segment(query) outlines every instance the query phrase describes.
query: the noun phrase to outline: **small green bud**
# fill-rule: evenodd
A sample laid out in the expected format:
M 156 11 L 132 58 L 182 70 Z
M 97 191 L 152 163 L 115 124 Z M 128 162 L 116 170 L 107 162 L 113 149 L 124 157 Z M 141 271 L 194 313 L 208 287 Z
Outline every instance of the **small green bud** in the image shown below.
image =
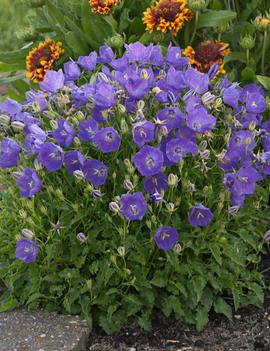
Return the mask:
M 128 133 L 129 129 L 128 125 L 125 119 L 121 119 L 120 124 L 121 132 L 124 134 Z
M 172 187 L 176 187 L 177 186 L 179 181 L 178 176 L 172 173 L 170 175 L 169 173 L 168 180 L 168 185 Z
M 175 244 L 173 249 L 175 253 L 179 255 L 181 253 L 182 249 L 181 245 L 179 244 L 181 243 L 177 243 Z
M 117 248 L 117 251 L 120 257 L 124 257 L 125 255 L 125 248 L 122 246 L 121 246 Z
M 27 42 L 33 41 L 37 39 L 37 34 L 33 28 L 31 27 L 27 27 L 19 29 L 16 33 L 17 38 L 22 41 Z
M 31 230 L 27 229 L 22 229 L 21 234 L 22 232 L 22 235 L 31 240 L 33 239 L 34 235 L 34 234 Z
M 265 31 L 269 32 L 270 30 L 270 12 L 266 12 L 264 16 L 261 14 L 257 16 L 253 22 L 252 22 L 255 27 L 258 31 L 265 32 Z
M 117 32 L 117 34 L 113 36 L 106 40 L 106 43 L 111 47 L 115 49 L 120 49 L 124 46 L 125 42 L 125 38 L 119 34 Z
M 241 36 L 240 41 L 240 43 L 239 41 L 241 47 L 246 50 L 248 49 L 249 50 L 253 49 L 255 45 L 255 37 L 254 37 L 249 34 L 245 34 L 247 35 Z
M 208 5 L 208 1 L 204 0 L 189 0 L 188 3 L 188 8 L 194 12 L 200 11 L 204 10 L 207 6 Z
M 27 214 L 25 210 L 24 209 L 20 209 L 19 211 L 19 215 L 20 217 L 25 219 L 27 216 Z

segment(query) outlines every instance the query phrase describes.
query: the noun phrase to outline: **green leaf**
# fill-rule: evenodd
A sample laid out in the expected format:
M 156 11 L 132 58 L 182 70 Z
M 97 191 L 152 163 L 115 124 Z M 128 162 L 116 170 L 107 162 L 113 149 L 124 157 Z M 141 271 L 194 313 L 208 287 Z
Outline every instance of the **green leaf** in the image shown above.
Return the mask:
M 211 252 L 218 264 L 220 265 L 222 264 L 221 251 L 219 245 L 216 243 L 210 243 L 209 247 L 210 247 Z
M 165 287 L 167 284 L 167 277 L 165 273 L 161 271 L 156 271 L 152 280 L 151 279 L 151 284 L 152 284 L 158 287 Z
M 207 324 L 209 319 L 208 318 L 208 312 L 209 314 L 208 308 L 204 307 L 203 308 L 199 308 L 196 312 L 196 327 L 198 331 L 202 331 L 203 329 Z
M 194 277 L 191 282 L 192 282 L 192 284 L 194 291 L 196 295 L 197 304 L 200 301 L 202 294 L 207 282 L 204 277 L 200 276 L 196 276 L 198 277 Z
M 258 81 L 265 89 L 270 90 L 270 77 L 260 75 L 256 75 L 256 77 Z
M 227 10 L 216 11 L 210 10 L 204 13 L 199 17 L 198 26 L 197 28 L 210 27 L 217 27 L 225 24 L 231 20 L 235 19 L 237 15 L 236 12 L 235 12 Z
M 46 6 L 49 14 L 54 21 L 54 22 L 58 24 L 62 27 L 64 27 L 64 20 L 63 13 L 55 6 L 50 2 L 52 1 L 47 0 L 46 2 Z
M 228 319 L 232 319 L 232 309 L 231 307 L 223 298 L 219 297 L 214 303 L 214 309 L 216 313 L 224 314 Z
M 6 63 L 9 64 L 16 64 L 20 61 L 25 60 L 26 57 L 30 50 L 30 46 L 34 43 L 30 43 L 29 45 L 25 46 L 25 47 L 15 51 L 5 52 L 0 52 L 0 62 Z
M 12 64 L 4 63 L 0 63 L 0 73 L 9 72 L 14 72 L 20 70 L 24 70 L 25 68 L 25 61 L 23 61 L 16 63 Z
M 18 301 L 16 299 L 12 298 L 11 297 L 8 301 L 0 305 L 0 313 L 2 313 L 13 309 L 17 307 L 18 305 Z
M 25 78 L 25 73 L 22 74 L 22 73 L 18 74 L 17 75 L 4 78 L 1 78 L 0 80 L 0 84 L 8 84 L 24 78 Z

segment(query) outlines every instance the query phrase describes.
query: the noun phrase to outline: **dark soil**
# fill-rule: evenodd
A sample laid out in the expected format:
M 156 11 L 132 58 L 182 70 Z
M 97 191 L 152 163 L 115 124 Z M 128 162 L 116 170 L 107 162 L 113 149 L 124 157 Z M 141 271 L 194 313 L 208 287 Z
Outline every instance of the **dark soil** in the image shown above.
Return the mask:
M 131 326 L 124 328 L 119 332 L 109 336 L 106 335 L 99 330 L 94 330 L 90 338 L 90 351 L 165 351 L 163 350 L 173 351 L 270 351 L 270 292 L 266 290 L 265 304 L 263 309 L 259 309 L 254 307 L 250 307 L 239 310 L 231 322 L 219 315 L 213 314 L 210 318 L 210 322 L 203 332 L 199 332 L 193 327 L 171 318 L 164 318 L 154 319 L 152 332 L 144 332 L 137 328 Z M 270 256 L 264 258 L 264 268 L 270 268 Z M 270 270 L 265 275 L 266 285 L 270 286 Z

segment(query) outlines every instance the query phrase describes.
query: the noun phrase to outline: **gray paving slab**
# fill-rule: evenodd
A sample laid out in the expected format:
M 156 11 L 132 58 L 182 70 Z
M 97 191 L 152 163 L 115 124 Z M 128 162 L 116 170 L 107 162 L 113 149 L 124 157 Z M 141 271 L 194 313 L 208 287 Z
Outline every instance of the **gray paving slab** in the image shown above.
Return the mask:
M 69 316 L 46 312 L 41 310 L 35 311 L 29 311 L 22 309 L 18 309 L 13 311 L 2 313 L 0 315 L 0 351 L 86 351 L 87 344 L 90 334 L 90 330 L 88 326 L 76 316 Z

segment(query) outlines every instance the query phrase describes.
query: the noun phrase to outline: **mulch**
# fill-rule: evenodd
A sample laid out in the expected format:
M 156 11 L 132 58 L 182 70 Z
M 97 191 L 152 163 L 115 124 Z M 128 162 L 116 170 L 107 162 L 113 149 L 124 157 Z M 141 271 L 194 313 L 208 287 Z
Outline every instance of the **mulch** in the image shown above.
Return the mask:
M 191 351 L 270 351 L 270 293 L 268 289 L 265 294 L 265 303 L 263 308 L 259 309 L 252 306 L 237 311 L 232 321 L 214 313 L 210 317 L 210 321 L 208 325 L 202 332 L 198 332 L 194 327 L 185 324 L 172 318 L 155 318 L 151 332 L 144 332 L 132 325 L 122 329 L 121 331 L 110 336 L 106 335 L 99 329 L 94 329 L 89 341 L 89 351 Z M 270 268 L 270 256 L 263 258 L 263 264 L 264 268 Z M 265 275 L 266 285 L 270 287 L 270 270 Z

